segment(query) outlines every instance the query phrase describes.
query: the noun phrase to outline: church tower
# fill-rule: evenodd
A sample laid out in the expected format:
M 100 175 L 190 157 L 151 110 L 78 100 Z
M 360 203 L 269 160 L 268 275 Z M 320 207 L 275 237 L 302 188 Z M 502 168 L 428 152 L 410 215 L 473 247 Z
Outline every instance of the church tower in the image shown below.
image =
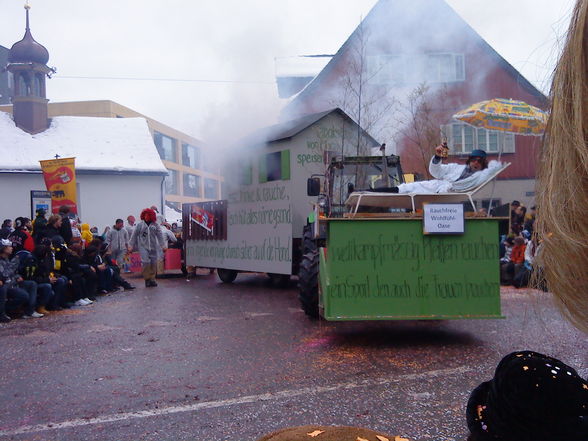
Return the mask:
M 13 108 L 13 116 L 16 126 L 29 133 L 34 134 L 44 131 L 49 127 L 48 110 L 48 100 L 46 96 L 46 78 L 51 76 L 56 70 L 48 67 L 49 53 L 46 48 L 33 39 L 29 25 L 29 7 L 28 2 L 25 6 L 26 14 L 26 29 L 23 39 L 17 42 L 12 46 L 8 55 L 8 64 L 6 69 L 13 74 L 14 84 L 14 94 L 12 98 Z

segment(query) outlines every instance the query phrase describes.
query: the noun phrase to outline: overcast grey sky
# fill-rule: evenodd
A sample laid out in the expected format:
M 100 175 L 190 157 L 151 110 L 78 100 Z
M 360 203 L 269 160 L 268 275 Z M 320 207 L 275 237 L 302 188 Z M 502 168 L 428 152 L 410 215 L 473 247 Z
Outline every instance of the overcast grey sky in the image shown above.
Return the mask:
M 274 81 L 276 57 L 304 54 L 335 53 L 377 0 L 98 0 L 30 0 L 32 33 L 36 40 L 47 47 L 51 57 L 48 65 L 57 67 L 57 75 L 48 82 L 48 98 L 52 101 L 111 99 L 206 141 L 213 141 L 232 131 L 236 134 L 256 126 L 274 123 L 283 101 L 278 99 Z M 561 45 L 561 38 L 568 24 L 574 0 L 446 0 L 450 5 L 500 54 L 542 91 L 547 92 L 552 69 Z M 8 47 L 22 38 L 24 31 L 24 0 L 0 0 L 0 45 Z M 84 79 L 66 77 L 112 77 L 209 80 L 216 82 L 208 82 Z

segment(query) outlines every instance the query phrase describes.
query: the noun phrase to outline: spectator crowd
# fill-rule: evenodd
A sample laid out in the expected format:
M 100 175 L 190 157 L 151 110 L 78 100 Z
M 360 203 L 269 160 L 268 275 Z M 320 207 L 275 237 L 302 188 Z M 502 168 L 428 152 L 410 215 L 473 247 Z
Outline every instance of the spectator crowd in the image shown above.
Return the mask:
M 511 285 L 517 288 L 525 287 L 529 285 L 534 271 L 540 271 L 538 265 L 534 265 L 541 250 L 541 238 L 536 234 L 534 226 L 536 215 L 536 207 L 532 206 L 529 210 L 518 201 L 514 200 L 511 204 L 510 224 L 509 234 L 502 237 L 500 245 L 500 277 L 502 285 Z M 536 281 L 542 278 L 537 276 Z M 537 286 L 544 289 L 546 286 Z
M 130 272 L 130 255 L 135 249 L 141 253 L 145 286 L 156 286 L 155 277 L 158 272 L 162 272 L 164 251 L 169 247 L 181 247 L 181 231 L 175 223 L 171 225 L 164 221 L 163 216 L 157 215 L 157 207 L 143 210 L 141 222 L 137 224 L 134 215 L 128 215 L 126 226 L 122 219 L 116 219 L 113 227 L 108 227 L 100 234 L 97 228 L 81 222 L 72 214 L 67 206 L 61 206 L 58 213 L 49 215 L 42 209 L 37 210 L 35 220 L 24 217 L 4 220 L 0 229 L 0 322 L 6 322 L 16 317 L 27 318 L 40 318 L 47 314 L 76 306 L 86 306 L 95 302 L 98 296 L 122 290 L 128 291 L 136 288 L 121 275 Z M 153 259 L 149 271 L 149 279 L 145 278 L 145 266 L 143 261 L 144 239 L 141 228 L 144 223 L 143 214 L 148 211 L 154 215 L 149 225 L 157 240 L 150 242 Z

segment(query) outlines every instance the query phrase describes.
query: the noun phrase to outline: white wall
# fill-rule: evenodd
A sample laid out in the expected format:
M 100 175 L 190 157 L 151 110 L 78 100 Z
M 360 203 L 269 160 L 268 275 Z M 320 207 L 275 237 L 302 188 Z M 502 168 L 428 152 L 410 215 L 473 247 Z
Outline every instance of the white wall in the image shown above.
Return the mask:
M 494 185 L 492 182 L 487 185 L 475 195 L 475 200 L 489 199 L 491 196 L 495 199 L 500 199 L 502 204 L 508 203 L 517 200 L 527 207 L 533 206 L 535 203 L 535 196 L 527 196 L 527 194 L 534 194 L 535 190 L 535 179 L 521 179 L 519 180 L 496 180 Z
M 125 220 L 128 215 L 133 214 L 138 220 L 141 209 L 155 205 L 160 207 L 161 201 L 161 187 L 162 177 L 158 176 L 95 175 L 77 175 L 79 192 L 78 199 L 81 220 L 99 228 L 100 233 L 106 225 L 113 226 L 115 218 L 121 218 Z M 0 219 L 13 218 L 20 216 L 31 217 L 31 209 L 30 190 L 46 190 L 42 174 L 0 173 L 0 188 L 2 192 L 0 207 Z

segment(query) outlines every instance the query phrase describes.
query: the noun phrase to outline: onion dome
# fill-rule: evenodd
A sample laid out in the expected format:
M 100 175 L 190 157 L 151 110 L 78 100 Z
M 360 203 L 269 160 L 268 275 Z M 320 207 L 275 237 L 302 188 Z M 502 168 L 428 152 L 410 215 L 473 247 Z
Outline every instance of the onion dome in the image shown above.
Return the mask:
M 32 62 L 46 65 L 49 59 L 49 52 L 45 47 L 34 40 L 30 31 L 29 24 L 29 5 L 25 6 L 26 12 L 26 30 L 23 39 L 15 43 L 11 48 L 9 52 L 8 59 L 9 63 L 28 63 Z

